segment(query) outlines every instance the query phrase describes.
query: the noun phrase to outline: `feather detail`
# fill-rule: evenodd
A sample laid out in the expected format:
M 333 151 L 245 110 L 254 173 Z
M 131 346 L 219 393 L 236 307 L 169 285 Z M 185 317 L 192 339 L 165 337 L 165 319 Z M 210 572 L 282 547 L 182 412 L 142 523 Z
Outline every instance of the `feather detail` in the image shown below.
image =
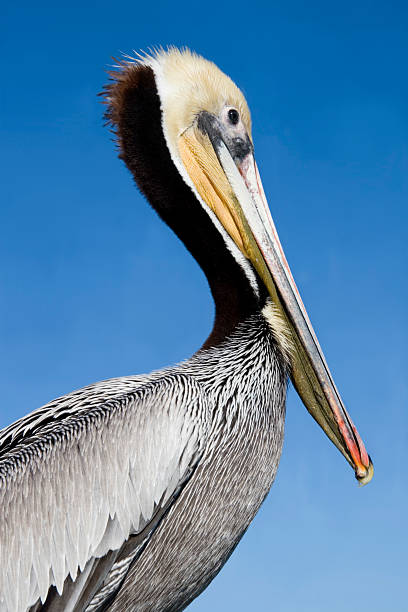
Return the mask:
M 37 412 L 37 418 L 29 415 L 0 434 L 0 450 L 3 441 L 5 452 L 0 455 L 0 566 L 7 569 L 0 573 L 0 589 L 3 607 L 10 612 L 23 612 L 40 598 L 44 602 L 51 586 L 55 586 L 57 593 L 62 594 L 69 576 L 75 581 L 78 571 L 83 572 L 91 559 L 102 557 L 112 550 L 118 550 L 132 533 L 138 533 L 154 517 L 159 499 L 168 499 L 186 476 L 181 472 L 179 463 L 187 447 L 193 451 L 184 464 L 186 473 L 196 462 L 203 450 L 206 413 L 205 400 L 199 386 L 182 375 L 165 374 L 131 380 L 119 379 L 95 385 L 52 402 L 47 415 L 46 406 Z M 199 403 L 203 421 L 193 423 L 191 427 L 184 428 L 186 400 Z M 161 439 L 165 431 L 170 441 L 166 446 Z M 193 396 L 187 392 L 192 384 L 196 392 Z M 76 412 L 71 411 L 71 399 L 76 405 Z M 183 436 L 194 437 L 193 444 Z

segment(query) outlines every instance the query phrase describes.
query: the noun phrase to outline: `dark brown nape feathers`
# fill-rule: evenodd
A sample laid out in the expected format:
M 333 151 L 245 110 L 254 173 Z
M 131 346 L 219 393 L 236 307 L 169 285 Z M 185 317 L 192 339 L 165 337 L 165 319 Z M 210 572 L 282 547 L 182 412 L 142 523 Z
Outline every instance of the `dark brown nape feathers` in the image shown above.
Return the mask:
M 104 89 L 102 94 L 108 107 L 105 116 L 115 135 L 119 150 L 119 157 L 125 161 L 139 188 L 166 224 L 172 228 L 201 266 L 208 280 L 215 301 L 216 313 L 214 327 L 204 346 L 214 345 L 223 340 L 239 323 L 262 307 L 243 270 L 227 248 L 224 239 L 190 188 L 183 180 L 172 160 L 163 134 L 160 101 L 152 68 L 141 63 L 121 62 L 118 70 L 110 73 L 111 81 Z M 262 295 L 261 302 L 267 297 Z

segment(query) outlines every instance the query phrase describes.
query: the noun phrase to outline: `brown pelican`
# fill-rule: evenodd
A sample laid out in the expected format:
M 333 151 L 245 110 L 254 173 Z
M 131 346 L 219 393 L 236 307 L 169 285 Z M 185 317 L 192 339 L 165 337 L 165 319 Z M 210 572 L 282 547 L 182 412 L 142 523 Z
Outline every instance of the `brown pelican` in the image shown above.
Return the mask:
M 0 432 L 0 612 L 51 610 L 176 611 L 184 609 L 213 579 L 233 551 L 272 486 L 280 457 L 283 437 L 287 376 L 291 378 L 307 409 L 350 464 L 361 484 L 370 481 L 373 469 L 366 450 L 341 401 L 289 269 L 270 214 L 254 158 L 250 114 L 242 92 L 215 65 L 186 50 L 172 49 L 122 62 L 106 89 L 107 116 L 116 132 L 120 153 L 139 187 L 162 218 L 182 240 L 205 272 L 216 304 L 214 328 L 201 349 L 185 362 L 145 376 L 133 376 L 100 382 L 58 398 Z

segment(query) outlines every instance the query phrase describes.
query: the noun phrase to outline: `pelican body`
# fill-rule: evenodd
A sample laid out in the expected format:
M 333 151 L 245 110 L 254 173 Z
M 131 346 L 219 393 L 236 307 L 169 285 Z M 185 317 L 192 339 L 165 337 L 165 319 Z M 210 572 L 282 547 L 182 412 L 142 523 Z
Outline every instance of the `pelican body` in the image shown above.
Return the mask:
M 241 91 L 213 64 L 186 50 L 172 49 L 122 62 L 105 91 L 108 119 L 114 128 L 121 156 L 153 208 L 180 238 L 204 270 L 216 305 L 213 331 L 200 350 L 182 364 L 146 375 L 119 378 L 96 383 L 57 399 L 0 432 L 0 612 L 133 610 L 139 612 L 166 612 L 183 610 L 211 581 L 229 557 L 258 510 L 273 483 L 282 450 L 287 380 L 290 376 L 307 409 L 346 458 L 363 484 L 371 478 L 373 469 L 366 450 L 341 401 L 295 285 L 276 232 L 255 163 L 249 111 Z

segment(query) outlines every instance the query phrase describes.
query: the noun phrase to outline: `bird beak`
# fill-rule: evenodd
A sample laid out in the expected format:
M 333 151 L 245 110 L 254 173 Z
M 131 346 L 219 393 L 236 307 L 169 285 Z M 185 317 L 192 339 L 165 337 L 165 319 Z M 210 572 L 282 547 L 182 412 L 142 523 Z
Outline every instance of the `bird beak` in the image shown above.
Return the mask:
M 346 410 L 336 387 L 300 296 L 284 254 L 265 196 L 249 138 L 247 152 L 237 155 L 232 142 L 225 134 L 225 130 L 216 117 L 212 116 L 210 120 L 195 124 L 183 132 L 177 141 L 181 159 L 199 196 L 216 215 L 228 233 L 245 256 L 253 265 L 266 287 L 283 320 L 290 343 L 291 379 L 306 408 L 351 465 L 360 484 L 367 484 L 373 476 L 373 466 L 362 441 Z

